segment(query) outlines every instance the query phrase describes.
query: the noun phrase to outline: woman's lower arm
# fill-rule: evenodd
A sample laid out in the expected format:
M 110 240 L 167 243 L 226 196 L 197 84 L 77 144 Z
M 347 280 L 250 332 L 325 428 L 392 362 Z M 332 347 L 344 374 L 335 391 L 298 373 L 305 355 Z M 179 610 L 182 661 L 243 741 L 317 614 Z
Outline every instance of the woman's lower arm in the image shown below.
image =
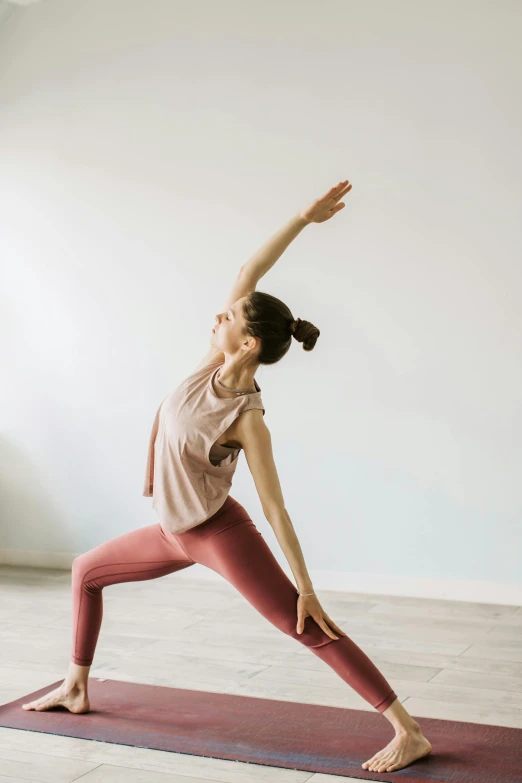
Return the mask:
M 310 593 L 314 591 L 311 578 L 307 570 L 300 544 L 289 516 L 286 511 L 273 514 L 267 518 L 273 529 L 279 544 L 287 560 L 294 575 L 299 593 Z
M 276 262 L 291 242 L 302 230 L 307 225 L 309 225 L 309 221 L 296 214 L 262 246 L 242 267 L 242 272 L 249 276 L 257 282 Z

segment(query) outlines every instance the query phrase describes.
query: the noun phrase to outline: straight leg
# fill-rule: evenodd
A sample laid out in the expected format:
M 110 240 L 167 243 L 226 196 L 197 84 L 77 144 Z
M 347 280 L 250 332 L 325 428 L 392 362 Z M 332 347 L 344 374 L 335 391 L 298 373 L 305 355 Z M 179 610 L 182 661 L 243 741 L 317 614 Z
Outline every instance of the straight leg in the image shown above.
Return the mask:
M 310 616 L 306 618 L 303 633 L 297 634 L 297 607 L 298 591 L 282 569 L 262 535 L 242 507 L 237 504 L 209 525 L 191 530 L 176 536 L 191 558 L 219 573 L 239 590 L 246 599 L 272 624 L 304 645 L 325 662 L 349 685 L 379 712 L 383 712 L 397 699 L 397 695 L 380 671 L 362 650 L 348 637 L 341 637 L 337 640 L 331 639 Z

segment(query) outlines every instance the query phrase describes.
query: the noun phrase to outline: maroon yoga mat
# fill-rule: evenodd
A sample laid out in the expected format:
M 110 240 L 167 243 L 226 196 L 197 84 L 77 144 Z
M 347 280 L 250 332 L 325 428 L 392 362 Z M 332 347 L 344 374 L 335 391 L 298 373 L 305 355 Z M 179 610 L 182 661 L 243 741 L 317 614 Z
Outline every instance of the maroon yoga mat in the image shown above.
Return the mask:
M 387 779 L 412 783 L 519 783 L 522 779 L 522 729 L 417 717 L 433 749 L 429 755 L 400 770 L 388 773 L 367 772 L 360 766 L 393 738 L 393 729 L 386 719 L 376 712 L 159 686 L 106 679 L 89 678 L 90 712 L 75 715 L 61 706 L 48 711 L 25 711 L 21 706 L 58 687 L 61 680 L 0 707 L 0 726 L 200 756 L 365 779 Z

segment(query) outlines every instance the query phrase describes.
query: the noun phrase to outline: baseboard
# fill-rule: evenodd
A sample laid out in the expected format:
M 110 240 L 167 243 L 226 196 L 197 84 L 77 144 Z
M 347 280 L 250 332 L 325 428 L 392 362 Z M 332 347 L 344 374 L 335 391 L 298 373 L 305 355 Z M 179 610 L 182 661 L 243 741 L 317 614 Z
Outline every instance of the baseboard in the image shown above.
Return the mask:
M 432 599 L 437 599 L 489 604 L 522 606 L 522 584 L 497 582 L 482 580 L 455 580 L 406 577 L 390 574 L 379 574 L 368 572 L 339 572 L 308 569 L 314 588 L 318 591 L 324 590 Z M 0 549 L 0 566 L 65 570 L 69 570 L 77 554 L 32 550 Z M 192 568 L 181 571 L 178 576 L 183 579 L 207 579 L 211 581 L 219 581 L 223 578 L 212 570 L 196 563 Z M 294 583 L 295 581 L 290 569 L 282 565 L 283 569 Z

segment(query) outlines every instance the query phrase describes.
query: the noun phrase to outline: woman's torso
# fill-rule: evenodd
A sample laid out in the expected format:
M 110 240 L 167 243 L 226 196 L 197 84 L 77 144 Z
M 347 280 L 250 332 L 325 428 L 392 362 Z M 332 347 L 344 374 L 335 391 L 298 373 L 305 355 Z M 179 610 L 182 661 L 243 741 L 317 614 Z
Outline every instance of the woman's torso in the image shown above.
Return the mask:
M 182 532 L 195 526 L 213 515 L 223 504 L 230 489 L 242 447 L 235 422 L 250 409 L 261 409 L 265 413 L 260 388 L 254 379 L 255 391 L 241 396 L 222 388 L 216 380 L 223 362 L 215 361 L 197 369 L 165 397 L 157 410 L 150 436 L 145 477 L 142 495 L 153 498 L 153 507 L 157 512 L 163 527 L 170 532 Z
M 228 449 L 234 450 L 242 448 L 242 444 L 238 439 L 237 430 L 238 416 L 228 428 L 216 441 L 214 445 Z M 213 389 L 218 397 L 225 398 L 232 398 L 237 396 L 235 393 L 224 390 L 219 385 L 215 383 L 215 376 L 214 378 Z M 251 391 L 255 391 L 254 386 Z

